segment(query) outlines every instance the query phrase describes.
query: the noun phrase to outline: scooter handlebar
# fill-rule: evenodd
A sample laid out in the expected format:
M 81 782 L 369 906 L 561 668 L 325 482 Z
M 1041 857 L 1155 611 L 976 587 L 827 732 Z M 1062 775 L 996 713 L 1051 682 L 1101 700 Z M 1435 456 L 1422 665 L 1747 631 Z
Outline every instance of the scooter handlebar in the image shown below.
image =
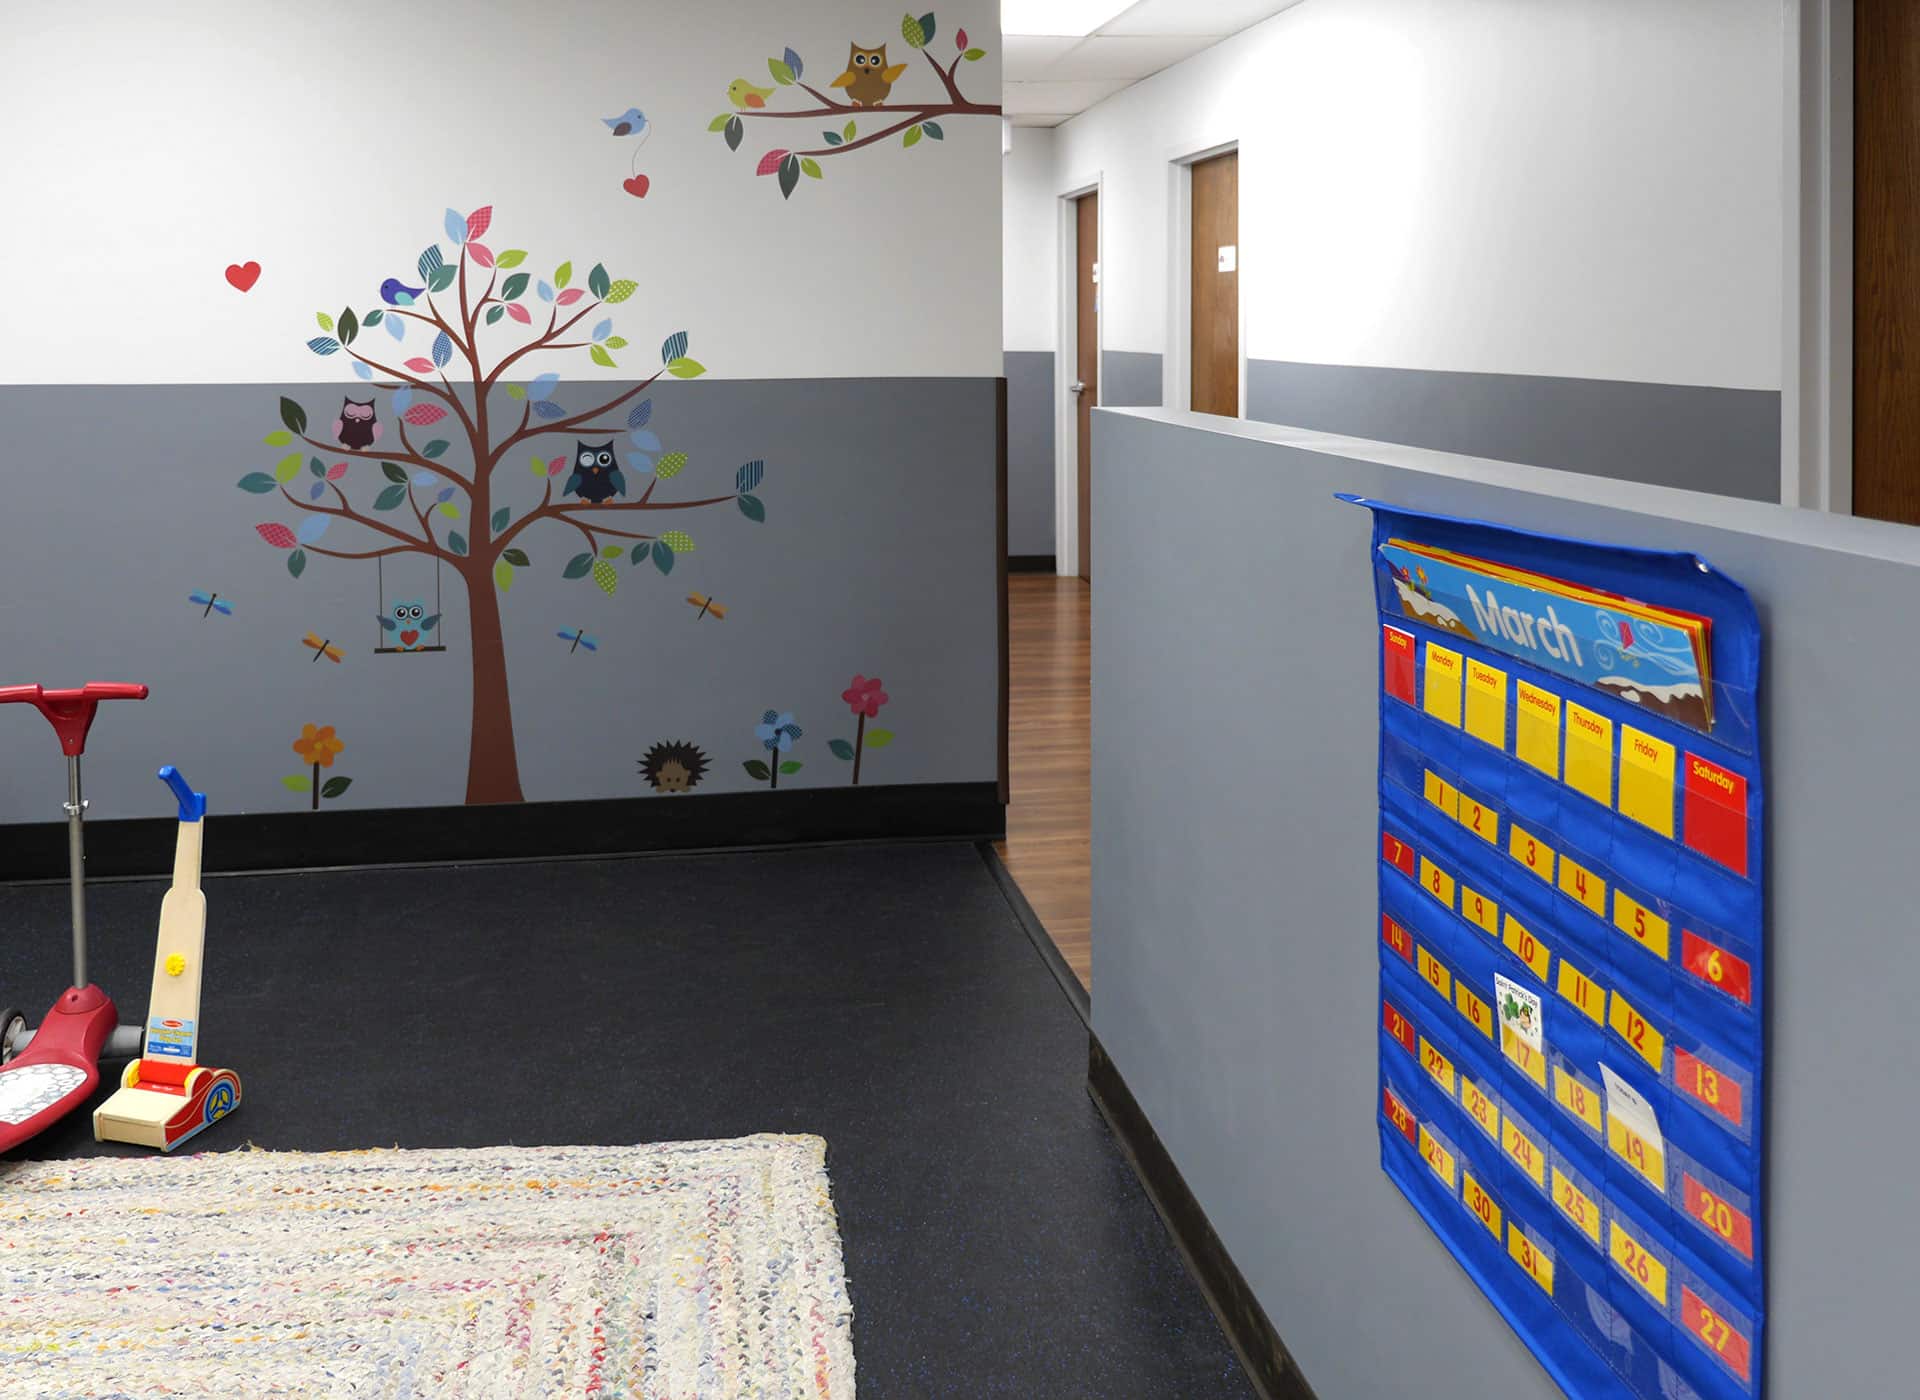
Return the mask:
M 139 683 L 89 682 L 82 687 L 50 690 L 36 684 L 0 687 L 0 703 L 30 702 L 46 717 L 59 736 L 63 754 L 77 756 L 84 752 L 85 742 L 99 702 L 114 699 L 144 700 L 149 694 L 148 686 Z

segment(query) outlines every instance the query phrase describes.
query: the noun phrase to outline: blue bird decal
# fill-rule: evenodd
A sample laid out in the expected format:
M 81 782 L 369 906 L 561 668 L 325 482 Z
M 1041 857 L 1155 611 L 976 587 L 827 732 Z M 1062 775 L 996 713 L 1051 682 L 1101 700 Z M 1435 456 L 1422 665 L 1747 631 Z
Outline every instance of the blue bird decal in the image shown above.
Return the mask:
M 601 119 L 611 130 L 611 134 L 617 137 L 645 134 L 648 124 L 648 118 L 636 107 L 630 107 L 626 112 L 618 116 Z
M 399 279 L 390 277 L 381 282 L 380 295 L 383 301 L 390 305 L 403 307 L 412 306 L 425 287 L 407 287 Z

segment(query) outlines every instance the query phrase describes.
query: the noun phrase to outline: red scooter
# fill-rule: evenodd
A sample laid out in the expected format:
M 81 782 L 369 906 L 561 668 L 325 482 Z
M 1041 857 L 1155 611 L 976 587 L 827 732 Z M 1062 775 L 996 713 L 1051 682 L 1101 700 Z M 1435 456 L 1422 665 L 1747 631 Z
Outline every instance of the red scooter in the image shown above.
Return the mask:
M 0 1011 L 0 1153 L 26 1141 L 87 1101 L 98 1082 L 101 1055 L 132 1059 L 141 1053 L 141 1027 L 119 1025 L 115 1003 L 87 977 L 81 755 L 99 703 L 109 699 L 145 699 L 149 688 L 140 684 L 90 682 L 79 689 L 47 690 L 38 685 L 0 686 L 0 703 L 33 703 L 55 728 L 68 764 L 68 795 L 65 807 L 68 821 L 74 984 L 54 1003 L 36 1030 L 27 1030 L 23 1014 L 11 1009 Z

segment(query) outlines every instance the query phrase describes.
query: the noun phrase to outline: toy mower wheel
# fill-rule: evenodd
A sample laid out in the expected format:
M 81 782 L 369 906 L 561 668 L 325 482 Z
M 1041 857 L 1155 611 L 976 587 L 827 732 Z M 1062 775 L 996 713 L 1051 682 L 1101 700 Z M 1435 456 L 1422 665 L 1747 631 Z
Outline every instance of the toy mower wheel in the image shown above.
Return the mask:
M 27 1030 L 27 1022 L 23 1011 L 13 1007 L 0 1008 L 0 1065 L 9 1062 L 15 1054 L 15 1042 Z

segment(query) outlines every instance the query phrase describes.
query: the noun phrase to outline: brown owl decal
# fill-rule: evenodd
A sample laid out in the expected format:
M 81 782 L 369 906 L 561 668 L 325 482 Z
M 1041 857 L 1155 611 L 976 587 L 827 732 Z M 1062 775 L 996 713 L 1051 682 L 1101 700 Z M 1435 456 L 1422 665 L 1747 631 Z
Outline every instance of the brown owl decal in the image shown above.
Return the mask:
M 885 44 L 875 50 L 851 45 L 847 69 L 833 80 L 831 86 L 846 89 L 849 100 L 856 106 L 875 107 L 884 103 L 893 85 L 905 71 L 907 64 L 888 66 Z

